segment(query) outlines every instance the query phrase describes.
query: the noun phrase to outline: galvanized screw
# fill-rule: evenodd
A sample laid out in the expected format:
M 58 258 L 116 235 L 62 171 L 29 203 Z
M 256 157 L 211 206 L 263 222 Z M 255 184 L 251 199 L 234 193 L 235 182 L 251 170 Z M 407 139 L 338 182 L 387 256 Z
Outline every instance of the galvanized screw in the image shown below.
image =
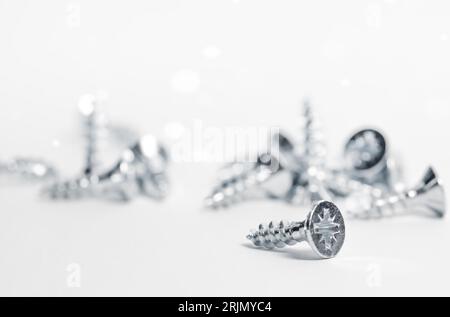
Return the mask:
M 403 214 L 411 214 L 417 212 L 425 212 L 429 215 L 432 215 L 440 218 L 445 216 L 446 210 L 446 198 L 443 184 L 432 167 L 429 167 L 424 176 L 418 185 L 411 189 L 398 194 L 369 201 L 367 206 L 354 202 L 353 207 L 349 206 L 349 215 L 361 219 L 386 217 Z
M 209 208 L 214 208 L 227 207 L 233 204 L 253 196 L 261 196 L 276 199 L 285 199 L 290 195 L 296 172 L 298 168 L 293 145 L 287 137 L 281 133 L 274 135 L 276 147 L 272 148 L 270 152 L 259 155 L 257 162 L 245 165 L 244 164 L 234 165 L 232 167 L 240 167 L 239 172 L 230 174 L 217 185 L 209 196 L 205 200 L 205 206 Z
M 330 201 L 318 201 L 314 206 L 312 210 L 304 221 L 296 222 L 284 222 L 282 221 L 277 224 L 270 222 L 267 226 L 260 224 L 258 230 L 254 230 L 246 237 L 256 246 L 260 246 L 268 249 L 277 248 L 282 248 L 286 246 L 291 246 L 303 241 L 307 241 L 317 255 L 323 258 L 331 258 L 337 255 L 342 248 L 345 238 L 345 225 L 343 217 L 338 207 Z
M 142 194 L 149 197 L 157 199 L 162 199 L 167 195 L 168 189 L 168 181 L 166 171 L 169 159 L 166 149 L 151 135 L 145 135 L 138 142 L 125 151 L 119 161 L 115 164 L 113 168 L 106 172 L 90 179 L 78 179 L 55 184 L 44 190 L 52 199 L 70 199 L 93 196 L 103 196 L 112 199 L 122 201 L 128 201 L 137 194 Z

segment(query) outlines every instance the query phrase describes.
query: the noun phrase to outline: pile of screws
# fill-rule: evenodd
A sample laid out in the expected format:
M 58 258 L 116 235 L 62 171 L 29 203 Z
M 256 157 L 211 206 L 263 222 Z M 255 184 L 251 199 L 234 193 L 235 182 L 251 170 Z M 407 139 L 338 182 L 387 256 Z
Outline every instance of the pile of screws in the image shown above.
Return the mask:
M 215 209 L 227 207 L 255 196 L 261 196 L 303 206 L 312 206 L 311 211 L 304 221 L 282 222 L 261 225 L 246 237 L 255 245 L 267 248 L 278 248 L 304 241 L 308 242 L 319 257 L 328 258 L 336 256 L 342 248 L 345 238 L 345 225 L 342 213 L 334 202 L 344 205 L 349 217 L 361 219 L 378 218 L 406 213 L 425 213 L 442 218 L 446 211 L 444 188 L 434 169 L 430 166 L 417 186 L 405 191 L 401 171 L 389 150 L 388 142 L 381 132 L 374 129 L 364 129 L 351 136 L 345 144 L 342 167 L 332 168 L 326 163 L 327 151 L 323 136 L 309 100 L 305 100 L 303 107 L 303 126 L 300 139 L 293 139 L 283 132 L 279 132 L 272 136 L 272 148 L 258 156 L 256 162 L 236 162 L 225 166 L 226 177 L 222 177 L 205 201 L 206 207 Z M 44 160 L 21 158 L 0 162 L 0 174 L 19 175 L 21 179 L 51 183 L 44 186 L 43 194 L 54 200 L 67 200 L 94 197 L 99 197 L 119 201 L 128 201 L 139 194 L 158 200 L 167 197 L 169 184 L 167 175 L 168 161 L 168 151 L 151 135 L 137 136 L 133 131 L 111 125 L 98 110 L 98 98 L 88 94 L 80 100 L 80 113 L 86 143 L 85 162 L 80 176 L 67 180 L 60 180 L 58 169 Z M 113 165 L 102 171 L 98 166 L 98 143 L 102 131 L 108 131 L 123 147 L 122 153 Z
M 228 207 L 245 199 L 261 195 L 271 199 L 278 199 L 293 204 L 314 206 L 304 222 L 281 222 L 277 224 L 261 225 L 246 237 L 255 245 L 267 248 L 279 248 L 306 240 L 321 258 L 332 258 L 341 250 L 345 237 L 345 225 L 341 211 L 332 201 L 342 203 L 349 217 L 360 219 L 378 218 L 407 213 L 425 213 L 438 217 L 443 217 L 446 211 L 444 188 L 434 169 L 430 166 L 417 186 L 408 190 L 404 190 L 401 170 L 391 154 L 387 141 L 381 132 L 374 129 L 365 129 L 357 132 L 348 139 L 344 149 L 343 164 L 342 168 L 330 168 L 326 162 L 327 150 L 317 121 L 314 115 L 309 100 L 303 102 L 303 126 L 302 137 L 295 141 L 282 132 L 274 135 L 271 149 L 259 155 L 257 161 L 251 164 L 237 162 L 226 166 L 230 176 L 220 180 L 205 201 L 206 207 L 214 209 Z
M 98 111 L 99 98 L 93 95 L 85 95 L 80 99 L 79 110 L 86 144 L 84 166 L 80 176 L 66 180 L 62 180 L 56 167 L 44 160 L 28 158 L 21 158 L 0 162 L 0 173 L 11 175 L 23 180 L 31 180 L 44 183 L 43 195 L 54 200 L 69 200 L 93 197 L 125 202 L 140 194 L 155 199 L 162 199 L 167 196 L 169 184 L 167 174 L 167 169 L 169 160 L 167 151 L 153 135 L 136 136 L 133 131 L 114 126 L 108 123 L 103 113 Z M 122 153 L 114 165 L 103 171 L 98 168 L 98 143 L 103 131 L 108 131 L 123 147 Z

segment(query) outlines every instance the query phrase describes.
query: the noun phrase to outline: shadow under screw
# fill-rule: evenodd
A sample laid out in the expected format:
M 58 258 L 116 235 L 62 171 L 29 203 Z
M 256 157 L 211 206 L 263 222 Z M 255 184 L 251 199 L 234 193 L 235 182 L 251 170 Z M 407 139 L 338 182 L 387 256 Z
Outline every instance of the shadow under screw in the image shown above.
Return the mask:
M 279 249 L 265 249 L 258 247 L 254 246 L 249 243 L 243 243 L 242 246 L 251 249 L 256 250 L 260 252 L 268 252 L 278 254 L 284 257 L 297 260 L 307 261 L 311 261 L 324 260 L 324 259 L 318 256 L 313 250 L 293 248 Z

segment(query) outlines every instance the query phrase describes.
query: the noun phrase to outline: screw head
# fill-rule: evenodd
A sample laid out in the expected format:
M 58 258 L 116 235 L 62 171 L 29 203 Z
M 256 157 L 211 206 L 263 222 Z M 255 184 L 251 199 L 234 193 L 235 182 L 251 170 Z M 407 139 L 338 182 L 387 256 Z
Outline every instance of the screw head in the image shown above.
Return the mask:
M 429 167 L 426 172 L 418 186 L 412 190 L 408 191 L 407 194 L 410 199 L 408 205 L 410 210 L 416 208 L 421 208 L 432 212 L 436 216 L 441 218 L 445 216 L 446 210 L 446 196 L 443 182 L 438 176 L 434 168 L 433 167 Z
M 372 129 L 365 129 L 356 133 L 350 138 L 345 147 L 345 159 L 349 169 L 355 172 L 362 172 L 373 169 L 380 165 L 384 164 L 387 151 L 387 143 L 385 138 L 379 131 Z
M 338 207 L 334 203 L 327 201 L 320 201 L 315 204 L 313 209 L 308 216 L 306 222 L 306 233 L 307 239 L 314 251 L 323 258 L 331 258 L 336 256 L 343 246 L 345 238 L 345 225 L 343 217 Z

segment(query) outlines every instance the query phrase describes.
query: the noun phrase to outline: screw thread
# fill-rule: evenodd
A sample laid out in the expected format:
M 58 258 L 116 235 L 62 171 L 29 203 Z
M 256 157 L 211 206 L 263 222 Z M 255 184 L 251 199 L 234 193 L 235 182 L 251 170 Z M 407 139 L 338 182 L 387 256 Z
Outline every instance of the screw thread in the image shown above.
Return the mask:
M 93 193 L 91 189 L 92 183 L 88 178 L 83 177 L 75 179 L 57 182 L 49 186 L 43 190 L 44 195 L 49 197 L 54 200 L 71 200 L 78 199 L 92 195 Z
M 97 164 L 96 159 L 97 161 L 97 136 L 95 123 L 93 122 L 94 120 L 90 119 L 86 124 L 87 133 L 86 134 L 86 162 L 85 169 L 84 173 L 87 175 L 91 175 L 93 171 L 93 170 Z
M 312 106 L 308 98 L 303 101 L 303 111 L 302 115 L 303 119 L 303 131 L 304 141 L 303 139 L 304 154 L 303 156 L 308 168 L 308 169 L 313 168 L 323 170 L 325 165 L 325 159 L 327 154 L 326 147 L 324 142 L 320 125 L 317 120 Z
M 326 184 L 327 188 L 337 195 L 346 197 L 350 195 L 355 192 L 364 194 L 374 200 L 379 199 L 386 194 L 386 190 L 380 187 L 369 185 L 355 179 L 350 178 L 349 176 L 342 172 L 331 171 L 327 177 Z
M 253 168 L 236 176 L 235 176 L 222 180 L 213 192 L 205 200 L 206 207 L 215 208 L 226 207 L 245 199 L 246 194 L 249 189 L 260 185 L 266 181 L 270 177 L 271 173 L 269 168 L 256 164 Z
M 325 198 L 329 198 L 328 192 L 323 185 L 326 173 L 326 157 L 327 153 L 320 126 L 317 121 L 309 99 L 304 99 L 303 104 L 302 121 L 303 149 L 302 158 L 305 168 L 298 179 L 297 183 L 293 189 L 290 198 L 291 202 L 303 204 L 306 202 L 312 202 L 318 199 Z
M 93 105 L 93 109 L 91 113 L 87 116 L 83 118 L 83 126 L 85 141 L 85 158 L 84 175 L 92 175 L 98 164 L 98 145 L 100 125 L 99 120 L 99 116 L 97 108 L 97 101 Z
M 304 222 L 293 222 L 281 221 L 275 225 L 272 221 L 267 225 L 260 224 L 258 230 L 252 230 L 247 237 L 255 246 L 259 246 L 264 247 L 268 249 L 278 248 L 282 248 L 288 245 L 293 245 L 304 240 Z
M 387 217 L 396 215 L 406 211 L 407 207 L 407 202 L 409 199 L 408 193 L 400 193 L 402 194 L 393 195 L 386 197 L 376 198 L 369 202 L 369 205 L 356 212 L 351 212 L 351 215 L 357 218 L 365 219 Z

